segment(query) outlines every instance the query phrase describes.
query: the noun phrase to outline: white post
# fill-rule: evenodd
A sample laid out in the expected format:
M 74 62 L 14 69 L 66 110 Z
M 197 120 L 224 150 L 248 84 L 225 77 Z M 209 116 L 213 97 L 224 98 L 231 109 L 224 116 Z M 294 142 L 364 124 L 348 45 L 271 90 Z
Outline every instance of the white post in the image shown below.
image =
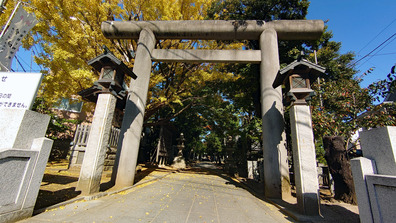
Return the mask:
M 319 185 L 316 162 L 316 157 L 313 133 L 310 107 L 307 105 L 293 105 L 290 110 L 290 117 L 292 141 L 295 179 L 297 200 L 298 206 L 302 214 L 309 215 L 320 215 Z
M 81 169 L 78 185 L 76 190 L 81 190 L 83 195 L 87 195 L 99 192 L 101 177 L 103 171 L 104 161 L 110 135 L 113 116 L 116 104 L 117 98 L 111 94 L 105 94 L 99 94 L 91 127 L 87 145 Z

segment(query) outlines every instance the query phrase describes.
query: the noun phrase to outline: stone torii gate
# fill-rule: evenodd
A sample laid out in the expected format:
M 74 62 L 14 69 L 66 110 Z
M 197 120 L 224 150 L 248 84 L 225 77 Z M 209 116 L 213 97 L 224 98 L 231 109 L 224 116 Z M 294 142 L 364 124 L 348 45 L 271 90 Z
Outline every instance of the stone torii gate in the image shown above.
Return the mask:
M 285 138 L 281 87 L 274 89 L 272 85 L 279 70 L 278 40 L 314 40 L 320 37 L 324 28 L 324 23 L 320 20 L 283 20 L 267 22 L 254 20 L 240 21 L 204 20 L 192 21 L 108 21 L 102 23 L 102 31 L 105 37 L 112 39 L 138 39 L 138 44 L 133 71 L 138 76 L 137 80 L 131 80 L 124 118 L 122 125 L 115 166 L 112 179 L 116 187 L 125 187 L 133 185 L 145 110 L 150 76 L 153 61 L 174 62 L 251 63 L 260 63 L 260 77 L 264 163 L 264 179 L 265 195 L 270 198 L 282 198 L 282 194 L 289 193 L 290 187 L 288 171 L 287 151 L 285 145 Z M 160 39 L 217 40 L 258 40 L 260 44 L 260 50 L 187 50 L 155 49 L 156 41 Z

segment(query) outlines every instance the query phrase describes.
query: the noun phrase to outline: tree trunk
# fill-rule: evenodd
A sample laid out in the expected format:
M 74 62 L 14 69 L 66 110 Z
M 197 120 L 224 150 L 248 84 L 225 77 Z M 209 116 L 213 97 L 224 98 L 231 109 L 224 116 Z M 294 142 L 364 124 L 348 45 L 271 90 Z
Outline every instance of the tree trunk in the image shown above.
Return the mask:
M 323 139 L 323 144 L 325 152 L 325 158 L 329 167 L 329 169 L 334 181 L 335 195 L 335 200 L 340 200 L 344 202 L 352 204 L 356 204 L 356 196 L 355 191 L 350 164 L 350 161 L 348 157 L 347 152 L 344 146 L 344 138 L 340 136 L 324 136 Z

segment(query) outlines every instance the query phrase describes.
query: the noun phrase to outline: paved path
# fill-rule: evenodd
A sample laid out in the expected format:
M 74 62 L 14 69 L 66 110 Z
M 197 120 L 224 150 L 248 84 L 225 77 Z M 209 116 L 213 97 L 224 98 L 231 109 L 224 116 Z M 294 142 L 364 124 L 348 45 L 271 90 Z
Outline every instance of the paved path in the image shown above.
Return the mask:
M 147 177 L 152 178 L 163 176 L 159 180 L 155 180 L 135 187 L 126 191 L 92 200 L 73 203 L 45 212 L 21 222 L 114 222 L 158 222 L 162 223 L 167 222 L 205 222 L 209 223 L 214 222 L 238 222 L 245 223 L 250 222 L 254 223 L 259 222 L 290 222 L 290 218 L 284 215 L 275 207 L 268 203 L 257 198 L 253 195 L 225 176 L 213 174 L 209 172 L 188 172 L 178 173 L 154 171 Z

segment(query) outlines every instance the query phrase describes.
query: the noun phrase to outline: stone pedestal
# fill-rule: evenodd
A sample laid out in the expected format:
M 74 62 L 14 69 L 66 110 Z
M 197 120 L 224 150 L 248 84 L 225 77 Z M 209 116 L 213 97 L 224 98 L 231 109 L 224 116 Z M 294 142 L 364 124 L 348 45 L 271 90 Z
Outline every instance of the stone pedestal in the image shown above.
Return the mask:
M 186 168 L 186 165 L 185 160 L 183 154 L 183 150 L 185 146 L 184 145 L 184 136 L 182 132 L 178 140 L 179 142 L 177 146 L 178 150 L 178 154 L 174 159 L 172 165 L 172 167 L 178 169 L 182 169 Z
M 185 169 L 186 167 L 186 165 L 185 160 L 183 156 L 178 156 L 174 158 L 172 165 L 173 168 L 178 169 Z
M 99 192 L 101 176 L 103 171 L 106 152 L 110 135 L 112 122 L 117 98 L 111 94 L 105 94 L 99 94 L 96 106 L 90 133 L 81 169 L 78 185 L 76 190 L 81 190 L 83 195 L 87 195 Z
M 50 117 L 33 111 L 18 109 L 0 109 L 0 171 L 1 175 L 0 180 L 0 223 L 7 222 L 14 222 L 31 216 L 33 211 L 52 145 L 53 141 L 44 137 Z
M 319 190 L 318 177 L 316 163 L 316 155 L 312 128 L 311 113 L 308 105 L 293 105 L 290 110 L 290 117 L 292 141 L 294 167 L 296 190 L 297 200 L 298 206 L 301 213 L 307 215 L 320 215 L 320 209 Z
M 285 146 L 286 140 L 284 129 L 283 108 L 281 87 L 274 89 L 272 85 L 276 77 L 280 67 L 279 63 L 278 46 L 278 40 L 276 31 L 272 28 L 268 28 L 261 34 L 260 39 L 261 56 L 260 75 L 261 106 L 262 110 L 263 149 L 264 165 L 264 179 L 265 195 L 270 198 L 282 199 L 282 195 L 289 196 L 290 194 L 290 184 L 288 166 L 287 151 Z
M 227 155 L 225 162 L 225 168 L 224 166 L 226 173 L 227 173 L 231 176 L 235 176 L 234 175 L 236 172 L 236 168 L 235 161 L 233 157 L 234 149 L 231 147 L 227 147 L 225 150 L 225 151 Z

